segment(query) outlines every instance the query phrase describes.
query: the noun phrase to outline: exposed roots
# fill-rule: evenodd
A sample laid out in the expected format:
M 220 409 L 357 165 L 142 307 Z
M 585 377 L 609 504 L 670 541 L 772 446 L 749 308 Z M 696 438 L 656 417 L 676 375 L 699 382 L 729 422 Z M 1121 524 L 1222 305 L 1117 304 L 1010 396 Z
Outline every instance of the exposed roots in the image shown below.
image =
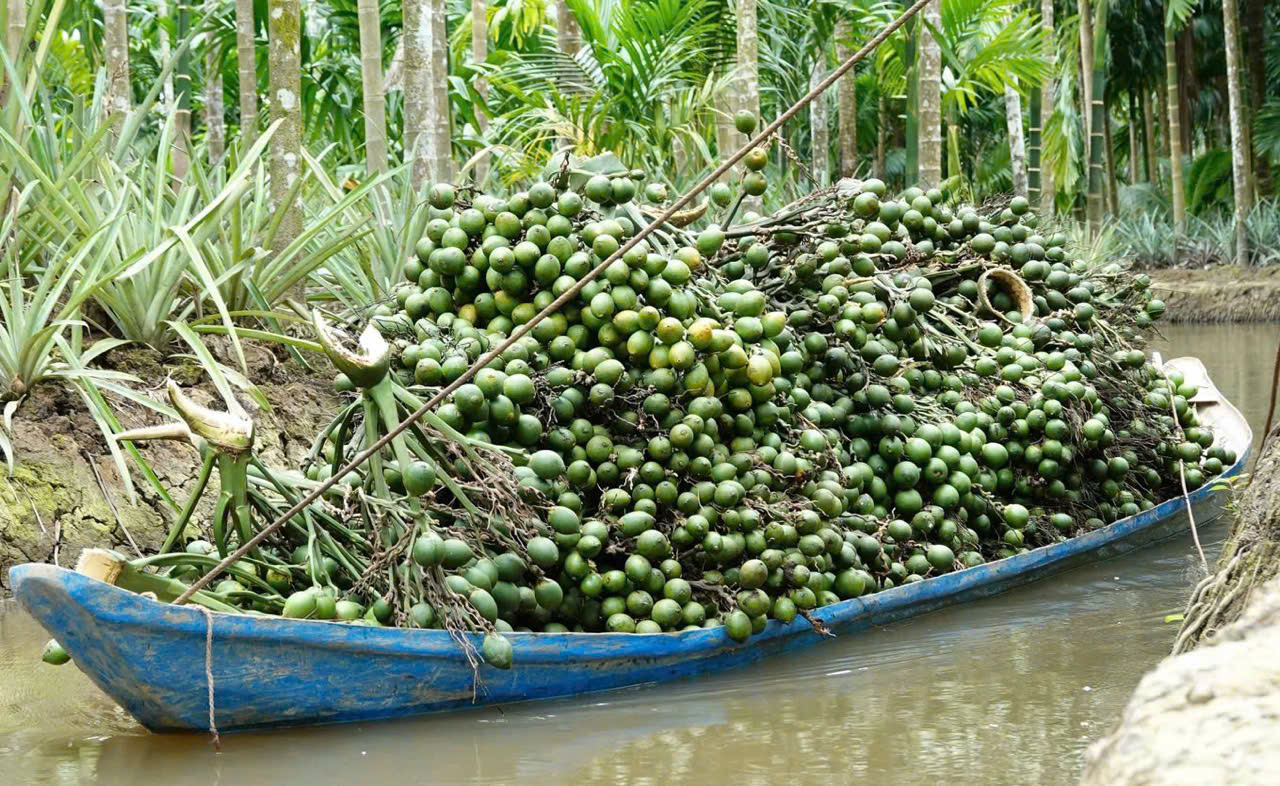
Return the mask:
M 1188 604 L 1182 625 L 1173 648 L 1173 654 L 1186 652 L 1215 637 L 1219 631 L 1239 619 L 1255 589 L 1280 573 L 1280 451 L 1275 444 L 1268 444 L 1251 476 L 1250 484 L 1240 496 L 1234 524 L 1215 573 L 1198 584 Z

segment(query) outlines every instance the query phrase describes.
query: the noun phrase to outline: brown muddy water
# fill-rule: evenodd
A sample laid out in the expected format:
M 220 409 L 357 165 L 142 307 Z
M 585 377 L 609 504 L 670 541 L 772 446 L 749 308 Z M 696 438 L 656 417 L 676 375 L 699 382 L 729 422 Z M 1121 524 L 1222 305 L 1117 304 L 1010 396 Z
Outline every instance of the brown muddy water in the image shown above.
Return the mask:
M 1188 536 L 988 599 L 831 641 L 809 650 L 724 674 L 561 701 L 419 719 L 223 736 L 222 753 L 214 753 L 206 736 L 151 735 L 141 728 L 72 666 L 53 668 L 38 661 L 47 634 L 12 601 L 0 602 L 0 784 L 185 784 L 240 786 L 247 784 L 581 784 L 766 783 L 780 779 L 842 783 L 859 779 L 900 784 L 1069 784 L 1077 780 L 1085 747 L 1112 727 L 1140 676 L 1167 653 L 1175 627 L 1164 616 L 1180 611 L 1198 572 Z M 1280 327 L 1273 325 L 1170 326 L 1156 348 L 1166 356 L 1200 355 L 1221 388 L 1260 432 L 1266 417 L 1272 363 Z M 1215 555 L 1225 530 L 1220 526 L 1202 534 Z

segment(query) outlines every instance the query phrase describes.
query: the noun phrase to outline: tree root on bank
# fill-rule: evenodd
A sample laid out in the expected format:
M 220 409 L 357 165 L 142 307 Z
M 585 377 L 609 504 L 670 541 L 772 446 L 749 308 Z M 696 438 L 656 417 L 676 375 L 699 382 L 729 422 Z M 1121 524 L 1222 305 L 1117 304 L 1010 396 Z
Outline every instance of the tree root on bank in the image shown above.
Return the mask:
M 1173 655 L 1187 652 L 1209 641 L 1221 630 L 1240 618 L 1255 589 L 1280 573 L 1280 440 L 1268 438 L 1248 485 L 1238 501 L 1235 522 L 1218 562 L 1216 572 L 1197 585 L 1188 604 L 1181 627 L 1173 648 Z

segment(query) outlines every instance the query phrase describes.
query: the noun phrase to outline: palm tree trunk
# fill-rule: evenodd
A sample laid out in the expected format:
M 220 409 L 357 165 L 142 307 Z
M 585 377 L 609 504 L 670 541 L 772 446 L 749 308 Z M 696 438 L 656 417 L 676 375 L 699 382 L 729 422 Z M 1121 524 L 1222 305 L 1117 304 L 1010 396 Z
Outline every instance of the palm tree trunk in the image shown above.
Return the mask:
M 1129 109 L 1127 122 L 1128 140 L 1129 144 L 1128 167 L 1129 184 L 1139 183 L 1139 145 L 1137 129 L 1139 120 L 1138 119 L 1137 97 L 1131 89 L 1128 94 Z
M 890 118 L 887 99 L 881 94 L 878 98 L 878 115 L 875 160 L 875 176 L 883 181 L 887 180 L 886 151 L 887 138 L 889 131 Z
M 1029 98 L 1026 153 L 1027 155 L 1027 198 L 1032 205 L 1040 205 L 1042 198 L 1040 177 L 1041 173 L 1042 143 L 1041 133 L 1042 127 L 1041 92 L 1037 90 L 1031 90 Z
M 945 114 L 945 130 L 947 166 L 946 173 L 947 177 L 953 177 L 963 174 L 960 152 L 960 122 L 953 111 Z
M 1041 22 L 1045 37 L 1042 55 L 1048 72 L 1041 89 L 1039 124 L 1041 134 L 1048 118 L 1052 117 L 1056 99 L 1056 86 L 1052 75 L 1056 68 L 1056 46 L 1054 34 L 1054 0 L 1041 0 Z M 1052 168 L 1044 160 L 1041 153 L 1039 163 L 1040 209 L 1043 216 L 1052 216 L 1054 211 L 1055 193 Z
M 841 177 L 852 177 L 856 169 L 858 148 L 857 127 L 856 68 L 841 78 L 838 85 L 838 99 L 839 172 Z M 851 22 L 843 18 L 837 26 L 837 57 L 841 63 L 852 55 L 852 50 L 849 44 L 852 38 Z
M 270 141 L 269 168 L 272 203 L 276 211 L 285 211 L 274 240 L 273 250 L 278 253 L 290 244 L 301 232 L 301 217 L 300 200 L 295 196 L 290 198 L 293 187 L 302 173 L 301 139 L 302 135 L 300 51 L 301 37 L 301 15 L 300 0 L 268 0 L 268 70 L 271 117 L 273 123 L 280 123 Z
M 1178 51 L 1176 61 L 1178 65 L 1180 129 L 1181 135 L 1181 149 L 1184 155 L 1194 157 L 1195 131 L 1190 115 L 1192 107 L 1192 100 L 1198 93 L 1195 64 L 1194 37 L 1191 24 L 1186 24 L 1175 39 L 1175 46 Z
M 1244 127 L 1245 123 L 1240 68 L 1239 14 L 1237 0 L 1223 0 L 1223 10 L 1231 140 L 1236 242 L 1236 263 L 1244 266 L 1248 260 L 1248 240 L 1245 221 L 1251 208 L 1249 177 L 1249 151 L 1246 146 Z
M 483 64 L 487 59 L 487 12 L 485 0 L 472 0 L 472 58 L 474 63 Z M 483 143 L 488 124 L 487 111 L 487 81 L 481 77 L 476 77 L 474 86 L 481 98 L 481 104 L 475 111 L 478 132 Z M 487 154 L 477 161 L 474 170 L 474 181 L 479 187 L 487 177 L 488 159 Z
M 170 39 L 168 34 L 169 10 L 166 0 L 156 0 L 156 11 L 157 19 L 166 20 L 166 24 L 158 25 L 157 33 L 161 63 L 167 63 L 171 55 Z M 162 116 L 167 117 L 173 110 L 175 98 L 173 73 L 172 69 L 166 77 L 161 93 L 162 107 L 161 106 Z
M 452 161 L 451 134 L 452 126 L 448 90 L 448 62 L 449 52 L 446 17 L 447 0 L 432 0 L 430 16 L 434 41 L 440 43 L 431 50 L 433 78 L 431 84 L 434 91 L 434 107 L 430 125 L 434 148 L 438 153 L 436 179 L 442 181 L 451 180 L 454 175 Z
M 735 100 L 738 111 L 748 111 L 758 119 L 760 118 L 760 96 L 758 62 L 758 33 L 757 0 L 737 0 L 737 39 Z M 759 197 L 746 197 L 741 205 L 747 210 L 760 210 L 761 201 Z M 737 133 L 735 129 L 732 148 L 736 150 L 748 141 L 749 136 Z
M 181 51 L 174 73 L 175 113 L 175 133 L 171 160 L 174 177 L 178 181 L 183 180 L 188 172 L 190 163 L 191 113 L 192 90 L 190 48 Z M 189 34 L 190 9 L 187 0 L 179 0 L 176 9 L 177 13 L 175 30 L 178 41 L 184 41 Z
M 15 64 L 19 57 L 19 53 L 25 39 L 26 17 L 26 0 L 7 0 L 7 17 L 5 35 L 6 50 Z M 8 91 L 7 72 L 0 74 L 0 106 L 4 105 Z M 21 67 L 16 72 L 22 73 Z
M 920 53 L 917 61 L 919 72 L 919 178 L 921 182 L 930 186 L 937 186 L 942 180 L 941 56 L 940 48 L 927 27 L 922 26 L 920 30 Z M 940 0 L 932 0 L 923 9 L 924 18 L 936 28 L 941 25 Z
M 908 31 L 904 47 L 905 61 L 908 65 L 906 74 L 907 92 L 905 98 L 903 135 L 905 155 L 905 180 L 907 185 L 915 185 L 919 180 L 919 96 L 920 88 L 919 69 L 919 31 L 922 25 L 915 19 L 911 19 L 906 26 Z
M 242 150 L 252 146 L 257 137 L 258 114 L 257 101 L 256 30 L 253 0 L 235 0 L 237 65 L 238 65 L 240 130 Z
M 1149 91 L 1145 87 L 1141 92 L 1141 110 L 1143 117 L 1144 148 L 1146 167 L 1146 181 L 1150 183 L 1156 183 L 1158 176 L 1156 157 L 1156 145 L 1154 129 L 1154 122 Z
M 1168 84 L 1166 80 L 1165 85 L 1156 90 L 1158 115 L 1163 126 L 1160 131 L 1159 157 L 1169 158 L 1171 150 L 1169 140 L 1170 130 L 1168 126 L 1170 117 L 1168 99 Z
M 1265 42 L 1265 12 L 1267 0 L 1245 0 L 1245 10 L 1244 21 L 1247 44 L 1245 51 L 1249 52 L 1249 73 L 1250 99 L 1249 105 L 1256 114 L 1266 100 L 1267 49 Z M 1254 190 L 1257 199 L 1271 194 L 1272 184 L 1270 164 L 1266 156 L 1254 155 L 1253 159 L 1254 169 Z
M 124 0 L 103 0 L 102 10 L 103 16 L 103 42 L 108 82 L 107 100 L 105 102 L 105 111 L 108 117 L 117 114 L 127 114 L 131 108 L 131 88 L 129 58 L 127 13 Z
M 1096 57 L 1099 48 L 1095 43 L 1093 12 L 1089 0 L 1081 0 L 1079 15 L 1081 49 L 1082 88 L 1085 126 L 1088 130 L 1085 148 L 1088 171 L 1086 202 L 1086 214 L 1091 237 L 1096 237 L 1100 230 L 1104 208 L 1105 170 L 1104 107 L 1102 103 L 1103 79 L 1101 58 Z
M 443 0 L 404 0 L 404 100 L 406 155 L 413 161 L 411 179 L 415 188 L 421 188 L 424 183 L 444 181 L 449 178 L 448 106 L 440 106 L 438 85 L 444 85 L 447 73 L 439 64 L 446 57 L 447 42 L 437 36 L 436 16 L 443 16 Z
M 1092 31 L 1092 16 L 1090 0 L 1079 0 L 1079 11 L 1078 15 L 1080 47 L 1082 111 L 1083 124 L 1086 131 L 1084 143 L 1085 159 L 1089 160 L 1090 147 L 1092 143 L 1091 134 L 1091 118 L 1093 107 L 1093 57 L 1094 47 Z
M 1185 195 L 1183 190 L 1182 149 L 1182 137 L 1179 86 L 1179 74 L 1175 31 L 1170 20 L 1166 20 L 1164 32 L 1165 37 L 1167 106 L 1168 110 L 1168 131 L 1167 135 L 1172 176 L 1171 184 L 1175 233 L 1181 234 L 1185 226 L 1186 216 Z
M 1006 83 L 1004 90 L 1007 129 L 1009 137 L 1012 177 L 1015 194 L 1024 197 L 1028 196 L 1028 177 L 1026 153 L 1024 143 L 1021 101 L 1020 93 L 1013 87 Z
M 737 10 L 737 57 L 736 92 L 738 109 L 749 111 L 759 119 L 760 113 L 760 98 L 758 64 L 757 0 L 739 0 Z M 735 134 L 735 142 L 738 147 L 747 141 L 746 135 Z
M 382 41 L 380 11 L 377 0 L 358 0 L 357 7 L 361 61 L 365 139 L 366 170 L 370 176 L 383 172 L 387 166 L 387 141 L 384 80 L 382 60 Z
M 734 144 L 735 132 L 733 117 L 736 111 L 736 98 L 733 85 L 727 81 L 714 97 L 715 127 L 718 156 L 722 159 L 726 158 L 736 149 Z M 729 174 L 725 173 L 725 180 L 729 179 Z
M 1115 214 L 1118 209 L 1116 162 L 1111 117 L 1111 109 L 1104 96 L 1099 107 L 1103 120 L 1103 135 L 1101 141 L 1105 153 L 1106 177 L 1106 209 L 1108 213 Z
M 215 165 L 221 160 L 225 152 L 226 129 L 225 124 L 225 106 L 223 94 L 223 81 L 216 54 L 211 48 L 206 54 L 206 82 L 204 116 L 210 164 Z
M 1106 152 L 1108 146 L 1105 133 L 1105 107 L 1100 97 L 1104 91 L 1103 74 L 1100 67 L 1094 66 L 1092 79 L 1094 84 L 1091 93 L 1095 96 L 1090 114 L 1090 142 L 1088 148 L 1088 187 L 1086 205 L 1086 214 L 1093 237 L 1099 232 L 1105 210 L 1106 192 Z
M 576 55 L 582 46 L 581 31 L 576 18 L 568 7 L 565 0 L 556 0 L 555 6 L 556 16 L 556 34 L 558 47 L 563 52 L 570 55 Z
M 576 55 L 582 48 L 581 30 L 577 20 L 572 11 L 564 0 L 556 0 L 554 8 L 555 16 L 557 45 L 560 51 L 571 56 Z M 723 127 L 731 128 L 731 121 L 726 118 L 717 117 L 717 141 L 722 140 Z M 572 148 L 577 142 L 577 133 L 572 137 L 561 139 L 560 146 Z M 731 108 L 728 114 L 732 115 Z
M 826 94 L 820 94 L 810 105 L 810 123 L 812 172 L 817 188 L 825 188 L 830 181 L 829 101 Z M 825 52 L 819 52 L 811 69 L 810 89 L 816 87 L 826 75 L 824 59 Z M 843 140 L 843 126 L 840 132 Z

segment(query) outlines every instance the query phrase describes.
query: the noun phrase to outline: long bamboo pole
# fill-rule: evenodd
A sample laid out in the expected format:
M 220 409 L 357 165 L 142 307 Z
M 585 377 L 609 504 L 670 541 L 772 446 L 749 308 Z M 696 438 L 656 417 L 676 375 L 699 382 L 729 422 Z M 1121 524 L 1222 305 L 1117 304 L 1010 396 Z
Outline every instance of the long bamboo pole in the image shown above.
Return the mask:
M 913 4 L 806 94 L 671 205 L 658 217 L 641 229 L 628 241 L 532 318 L 519 327 L 505 340 L 481 356 L 461 375 L 379 439 L 340 468 L 291 507 L 190 586 L 174 603 L 181 606 L 228 567 L 245 556 L 270 535 L 320 497 L 342 478 L 378 453 L 402 433 L 528 333 L 539 323 L 576 298 L 584 287 L 675 215 L 746 156 L 752 150 L 770 139 L 778 130 L 836 82 L 932 0 L 917 0 Z

